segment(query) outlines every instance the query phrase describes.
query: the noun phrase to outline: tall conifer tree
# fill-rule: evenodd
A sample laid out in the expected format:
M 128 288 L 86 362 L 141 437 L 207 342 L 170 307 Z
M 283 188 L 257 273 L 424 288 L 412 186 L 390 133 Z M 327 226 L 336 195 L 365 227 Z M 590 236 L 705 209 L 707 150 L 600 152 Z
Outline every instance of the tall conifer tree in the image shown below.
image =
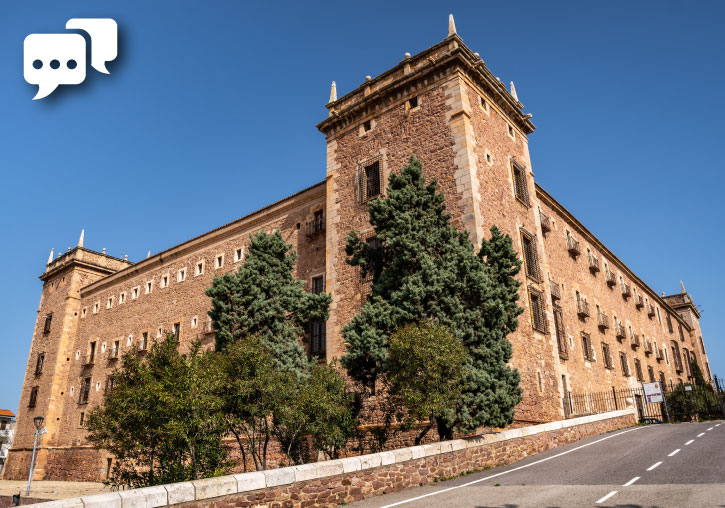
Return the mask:
M 469 432 L 480 426 L 505 426 L 513 420 L 513 408 L 521 399 L 518 372 L 507 365 L 513 351 L 506 336 L 518 327 L 517 316 L 523 311 L 517 304 L 519 282 L 513 279 L 521 265 L 510 239 L 494 227 L 489 241 L 484 241 L 480 253 L 476 254 L 467 232 L 456 229 L 450 222 L 450 216 L 445 210 L 444 197 L 434 180 L 426 185 L 420 162 L 413 156 L 399 174 L 391 173 L 385 197 L 371 202 L 369 206 L 370 222 L 374 228 L 377 241 L 362 241 L 354 231 L 347 238 L 348 263 L 361 268 L 362 276 L 373 275 L 372 293 L 359 314 L 342 331 L 349 348 L 342 361 L 351 377 L 372 388 L 379 377 L 385 375 L 388 337 L 396 328 L 430 318 L 449 328 L 469 352 L 463 379 L 463 392 L 459 400 L 453 401 L 447 415 L 438 419 L 438 430 L 442 437 L 450 437 L 454 428 Z

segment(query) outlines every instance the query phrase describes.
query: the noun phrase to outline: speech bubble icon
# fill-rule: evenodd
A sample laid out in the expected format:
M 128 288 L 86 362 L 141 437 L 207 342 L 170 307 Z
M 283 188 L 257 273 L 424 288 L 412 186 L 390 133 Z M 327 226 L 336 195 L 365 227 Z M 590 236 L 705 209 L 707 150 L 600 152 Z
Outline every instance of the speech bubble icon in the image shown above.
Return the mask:
M 82 83 L 86 76 L 86 41 L 80 34 L 29 34 L 24 41 L 24 78 L 29 84 L 38 85 L 39 89 L 33 100 L 44 98 L 54 91 L 59 85 L 73 85 Z
M 117 56 L 117 24 L 115 20 L 108 18 L 74 18 L 67 21 L 66 25 L 66 29 L 78 29 L 86 31 L 89 35 L 91 40 L 91 66 L 101 73 L 110 74 L 105 65 L 106 62 L 114 60 Z

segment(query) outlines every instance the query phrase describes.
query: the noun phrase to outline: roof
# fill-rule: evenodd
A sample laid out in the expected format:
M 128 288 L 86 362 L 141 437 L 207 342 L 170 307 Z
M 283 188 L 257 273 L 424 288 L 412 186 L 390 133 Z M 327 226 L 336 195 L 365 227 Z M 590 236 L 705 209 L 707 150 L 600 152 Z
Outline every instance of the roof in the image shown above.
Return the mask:
M 11 410 L 4 409 L 0 409 L 0 416 L 4 416 L 15 417 L 15 414 L 10 411 Z

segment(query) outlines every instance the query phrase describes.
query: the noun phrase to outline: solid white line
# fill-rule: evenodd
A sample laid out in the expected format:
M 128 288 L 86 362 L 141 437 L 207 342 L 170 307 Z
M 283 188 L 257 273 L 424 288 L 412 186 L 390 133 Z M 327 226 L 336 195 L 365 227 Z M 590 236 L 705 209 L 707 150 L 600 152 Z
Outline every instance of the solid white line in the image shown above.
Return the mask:
M 623 485 L 624 486 L 626 487 L 631 485 L 635 483 L 641 477 L 635 477 Z
M 390 508 L 432 496 L 472 485 L 478 483 L 506 474 L 526 468 L 554 459 L 581 449 L 624 434 L 630 432 L 638 430 L 644 427 L 637 427 L 632 429 L 617 433 L 572 449 L 528 464 L 495 474 L 459 485 L 431 492 L 426 494 L 390 504 L 379 507 L 382 508 Z
M 689 445 L 695 441 L 693 440 L 689 440 L 689 441 L 685 443 L 685 445 Z
M 700 437 L 706 434 L 704 432 L 699 434 L 695 437 Z
M 681 449 L 677 449 L 675 450 L 669 454 L 668 453 L 668 457 L 671 457 L 678 453 Z
M 708 431 L 713 430 L 714 427 L 711 427 L 706 430 Z
M 618 491 L 612 491 L 606 495 L 595 502 L 595 504 L 600 504 L 604 502 L 616 494 L 617 494 Z
M 654 464 L 648 468 L 647 467 L 647 471 L 650 471 L 656 468 L 661 464 L 662 464 L 662 461 L 661 461 Z

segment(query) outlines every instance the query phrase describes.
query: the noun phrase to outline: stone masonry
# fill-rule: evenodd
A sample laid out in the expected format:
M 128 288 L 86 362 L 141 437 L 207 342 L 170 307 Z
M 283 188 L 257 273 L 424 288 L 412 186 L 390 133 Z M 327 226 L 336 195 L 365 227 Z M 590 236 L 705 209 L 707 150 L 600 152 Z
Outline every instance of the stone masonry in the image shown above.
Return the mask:
M 43 285 L 18 412 L 17 434 L 2 475 L 9 479 L 27 477 L 33 438 L 33 416 L 44 416 L 49 432 L 41 437 L 34 477 L 61 480 L 104 480 L 112 458 L 88 446 L 83 425 L 86 412 L 102 402 L 107 378 L 123 354 L 133 348 L 143 349 L 166 331 L 178 331 L 185 346 L 198 337 L 210 348 L 214 338 L 207 313 L 211 305 L 204 292 L 215 275 L 237 269 L 251 233 L 279 228 L 299 254 L 296 274 L 312 288 L 312 278 L 321 276 L 333 300 L 326 328 L 326 360 L 339 359 L 346 350 L 340 331 L 360 309 L 369 290 L 358 269 L 346 264 L 345 239 L 351 229 L 368 238 L 373 234 L 367 215 L 367 200 L 384 194 L 389 172 L 399 170 L 413 154 L 421 160 L 427 178 L 436 178 L 455 226 L 466 230 L 477 245 L 494 224 L 512 237 L 525 262 L 521 275 L 520 304 L 524 309 L 517 331 L 509 337 L 514 349 L 511 365 L 521 371 L 523 399 L 516 409 L 518 424 L 556 421 L 565 416 L 562 400 L 568 393 L 593 392 L 636 386 L 651 379 L 687 383 L 695 360 L 709 380 L 710 374 L 697 308 L 687 293 L 665 296 L 653 291 L 555 199 L 535 183 L 528 148 L 528 136 L 536 129 L 514 92 L 510 92 L 453 30 L 443 41 L 414 56 L 407 54 L 399 64 L 338 99 L 335 89 L 327 106 L 329 116 L 317 126 L 327 139 L 326 180 L 231 223 L 135 263 L 79 246 L 50 260 L 40 278 Z M 314 228 L 321 213 L 323 227 Z

